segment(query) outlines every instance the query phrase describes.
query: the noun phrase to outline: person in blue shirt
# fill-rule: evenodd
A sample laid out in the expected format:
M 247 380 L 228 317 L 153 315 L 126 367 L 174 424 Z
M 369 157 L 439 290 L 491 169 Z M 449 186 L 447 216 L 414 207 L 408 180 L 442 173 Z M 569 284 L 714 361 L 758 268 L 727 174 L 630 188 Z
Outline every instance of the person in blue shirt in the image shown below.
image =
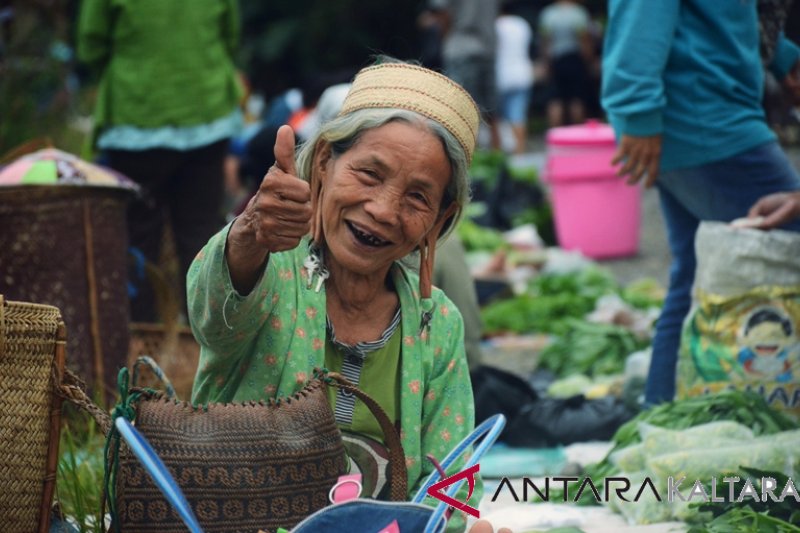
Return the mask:
M 628 183 L 658 187 L 672 255 L 669 289 L 653 342 L 653 355 L 645 392 L 646 405 L 672 400 L 675 390 L 675 370 L 682 323 L 689 309 L 696 262 L 693 237 L 702 220 L 730 221 L 747 215 L 750 207 L 761 197 L 783 191 L 800 190 L 800 180 L 767 124 L 761 104 L 764 78 L 759 48 L 759 24 L 756 0 L 647 0 L 609 0 L 609 16 L 604 46 L 602 92 L 602 103 L 619 139 L 614 163 L 621 163 L 619 174 L 628 177 Z M 800 64 L 800 49 L 779 34 L 766 64 L 780 82 Z M 800 219 L 783 227 L 800 230 Z

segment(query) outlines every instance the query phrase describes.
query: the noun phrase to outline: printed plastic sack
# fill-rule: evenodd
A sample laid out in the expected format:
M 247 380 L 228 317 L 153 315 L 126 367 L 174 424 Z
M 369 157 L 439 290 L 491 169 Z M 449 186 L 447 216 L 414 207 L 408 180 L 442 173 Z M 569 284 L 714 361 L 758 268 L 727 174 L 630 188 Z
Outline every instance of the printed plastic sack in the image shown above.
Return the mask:
M 693 307 L 683 326 L 678 371 L 678 397 L 683 398 L 716 392 L 727 387 L 753 391 L 763 395 L 770 406 L 800 418 L 800 272 L 800 233 L 774 230 L 768 232 L 751 229 L 735 228 L 723 223 L 705 222 L 699 226 L 695 242 L 697 262 Z

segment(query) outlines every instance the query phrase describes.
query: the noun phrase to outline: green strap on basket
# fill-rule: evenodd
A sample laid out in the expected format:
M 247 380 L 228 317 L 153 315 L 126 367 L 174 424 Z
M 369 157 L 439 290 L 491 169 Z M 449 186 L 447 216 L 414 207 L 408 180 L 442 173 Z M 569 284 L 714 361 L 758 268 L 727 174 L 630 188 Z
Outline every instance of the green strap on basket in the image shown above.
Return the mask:
M 150 391 L 144 389 L 129 392 L 129 373 L 127 367 L 122 367 L 118 374 L 118 387 L 120 399 L 111 412 L 111 426 L 108 433 L 104 449 L 104 469 L 103 490 L 104 494 L 102 516 L 105 516 L 105 507 L 107 502 L 114 530 L 119 533 L 120 529 L 116 504 L 116 483 L 119 460 L 120 436 L 113 421 L 122 416 L 129 421 L 133 422 L 136 416 L 135 404 L 143 394 Z

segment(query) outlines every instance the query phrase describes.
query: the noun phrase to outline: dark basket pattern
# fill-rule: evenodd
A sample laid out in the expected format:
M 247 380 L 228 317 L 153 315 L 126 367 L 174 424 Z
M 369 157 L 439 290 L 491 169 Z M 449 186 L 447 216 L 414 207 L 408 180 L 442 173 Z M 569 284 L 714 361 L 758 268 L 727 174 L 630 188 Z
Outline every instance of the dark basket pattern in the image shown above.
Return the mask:
M 347 461 L 341 437 L 326 397 L 325 386 L 316 379 L 291 398 L 278 403 L 211 404 L 204 408 L 155 396 L 136 403 L 136 426 L 144 434 L 170 471 L 185 494 L 204 530 L 208 532 L 223 532 L 267 530 L 273 532 L 279 527 L 290 528 L 304 518 L 327 504 L 329 490 L 347 469 Z M 184 532 L 186 528 L 125 445 L 121 448 L 116 491 L 121 529 L 128 532 Z
M 70 186 L 29 186 L 0 188 L 0 292 L 13 299 L 38 302 L 59 307 L 70 334 L 67 347 L 71 366 L 90 386 L 102 380 L 108 389 L 115 384 L 118 367 L 125 365 L 128 346 L 127 243 L 126 202 L 131 193 L 122 189 Z

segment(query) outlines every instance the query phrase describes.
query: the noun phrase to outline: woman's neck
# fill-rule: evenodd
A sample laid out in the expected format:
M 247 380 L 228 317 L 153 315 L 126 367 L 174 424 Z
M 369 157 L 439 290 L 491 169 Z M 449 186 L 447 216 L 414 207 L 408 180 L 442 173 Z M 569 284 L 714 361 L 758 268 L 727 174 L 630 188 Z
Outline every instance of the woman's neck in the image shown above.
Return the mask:
M 392 320 L 399 302 L 398 296 L 392 287 L 386 283 L 390 276 L 388 271 L 368 276 L 357 275 L 332 262 L 327 265 L 330 275 L 326 283 L 326 310 L 335 330 L 337 340 L 349 344 L 378 340 Z
M 382 306 L 385 302 L 385 298 L 394 292 L 387 286 L 388 270 L 368 275 L 362 275 L 354 273 L 342 267 L 334 261 L 329 261 L 327 265 L 330 275 L 326 285 L 326 298 L 329 300 L 333 299 L 341 309 L 349 314 L 373 310 L 376 305 Z

